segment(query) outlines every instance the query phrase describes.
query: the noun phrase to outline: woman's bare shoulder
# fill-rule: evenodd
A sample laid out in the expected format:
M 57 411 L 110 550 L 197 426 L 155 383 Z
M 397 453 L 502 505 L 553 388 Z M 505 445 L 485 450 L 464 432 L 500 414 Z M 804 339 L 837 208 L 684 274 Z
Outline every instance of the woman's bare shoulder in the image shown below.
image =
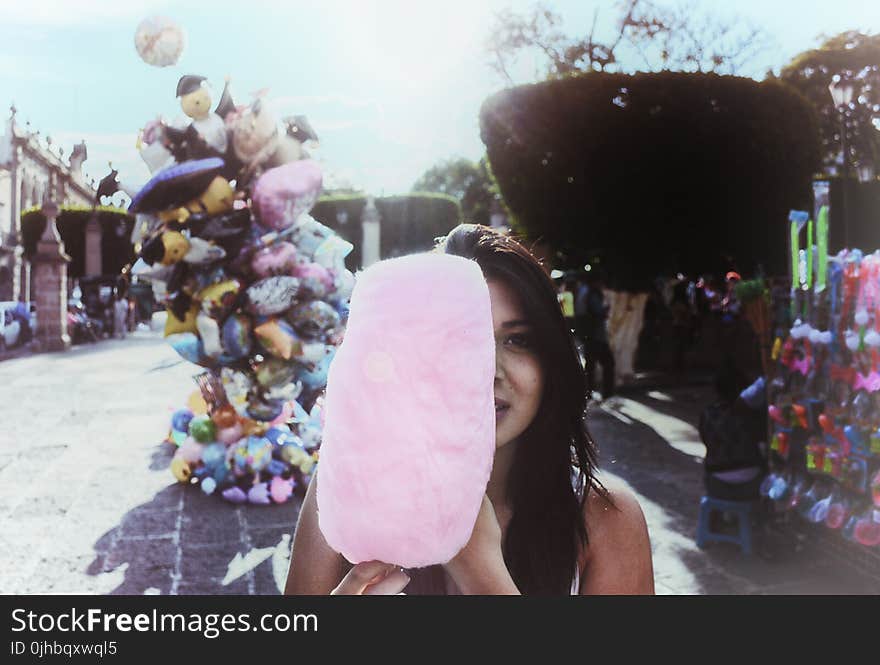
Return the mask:
M 589 541 L 582 562 L 581 594 L 650 594 L 654 592 L 653 571 L 650 540 L 646 521 L 639 502 L 631 490 L 619 481 L 606 477 L 601 479 L 608 493 L 604 495 L 596 489 L 591 489 L 584 504 L 584 517 Z

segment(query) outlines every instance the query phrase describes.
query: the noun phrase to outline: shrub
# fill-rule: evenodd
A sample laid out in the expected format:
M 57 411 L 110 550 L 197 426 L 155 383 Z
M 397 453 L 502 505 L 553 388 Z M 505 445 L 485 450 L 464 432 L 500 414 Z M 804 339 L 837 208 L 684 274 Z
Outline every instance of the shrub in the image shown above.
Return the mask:
M 819 162 L 818 125 L 810 104 L 797 92 L 777 80 L 760 83 L 750 79 L 710 74 L 672 73 L 609 74 L 596 73 L 511 88 L 486 99 L 480 112 L 481 134 L 504 200 L 513 214 L 515 227 L 531 239 L 542 238 L 571 257 L 572 264 L 603 253 L 609 278 L 627 287 L 643 286 L 660 272 L 721 270 L 717 259 L 723 254 L 734 256 L 741 271 L 753 269 L 758 262 L 771 270 L 785 271 L 786 220 L 789 209 L 811 209 L 811 177 Z
M 455 199 L 447 195 L 430 193 L 416 193 L 406 195 L 378 198 L 374 201 L 381 219 L 380 256 L 386 258 L 430 249 L 435 238 L 445 234 L 460 222 L 460 206 Z M 331 228 L 355 246 L 346 263 L 350 269 L 359 269 L 362 264 L 361 244 L 362 240 L 361 220 L 366 202 L 366 196 L 330 196 L 320 198 L 310 213 L 314 218 Z
M 124 266 L 134 261 L 136 257 L 130 239 L 135 218 L 122 209 L 109 206 L 98 206 L 93 210 L 91 206 L 73 205 L 62 205 L 56 221 L 56 226 L 65 247 L 65 252 L 72 258 L 68 266 L 68 276 L 76 279 L 85 275 L 86 265 L 86 227 L 93 214 L 97 215 L 98 221 L 101 228 L 101 251 L 102 259 L 101 274 L 119 274 Z M 39 207 L 32 207 L 21 212 L 21 234 L 25 257 L 29 259 L 36 253 L 38 241 L 46 227 L 46 219 Z

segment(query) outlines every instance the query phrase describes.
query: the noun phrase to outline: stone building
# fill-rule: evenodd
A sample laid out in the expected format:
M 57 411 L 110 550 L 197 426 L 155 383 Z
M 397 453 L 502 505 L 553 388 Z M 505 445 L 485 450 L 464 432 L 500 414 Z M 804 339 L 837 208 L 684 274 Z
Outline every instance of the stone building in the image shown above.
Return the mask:
M 41 138 L 39 132 L 30 130 L 29 123 L 23 128 L 16 120 L 16 110 L 13 106 L 3 134 L 0 138 L 0 301 L 19 300 L 32 301 L 36 286 L 32 284 L 30 262 L 24 258 L 22 244 L 21 211 L 51 201 L 59 205 L 66 204 L 92 205 L 95 197 L 94 183 L 87 183 L 82 172 L 82 164 L 87 156 L 85 142 L 76 144 L 66 159 L 64 148 L 53 145 L 50 137 Z

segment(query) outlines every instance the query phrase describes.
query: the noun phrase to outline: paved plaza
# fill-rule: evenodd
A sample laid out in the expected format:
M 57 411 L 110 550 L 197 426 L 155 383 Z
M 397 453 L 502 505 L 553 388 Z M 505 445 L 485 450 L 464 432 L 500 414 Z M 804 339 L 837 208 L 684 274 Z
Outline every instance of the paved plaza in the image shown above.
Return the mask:
M 163 442 L 172 412 L 186 403 L 200 369 L 181 360 L 156 332 L 143 330 L 126 338 L 77 347 L 63 354 L 23 355 L 0 363 L 0 590 L 7 594 L 278 594 L 283 585 L 299 502 L 267 506 L 237 506 L 176 482 L 168 469 L 173 447 Z M 734 545 L 716 544 L 700 551 L 693 542 L 700 494 L 702 449 L 695 427 L 700 409 L 711 396 L 707 385 L 633 389 L 590 410 L 591 431 L 599 444 L 604 472 L 629 485 L 639 498 L 646 515 L 652 541 L 657 592 L 661 594 L 726 594 L 879 593 L 880 583 L 847 568 L 789 533 L 763 543 L 761 552 L 746 558 Z

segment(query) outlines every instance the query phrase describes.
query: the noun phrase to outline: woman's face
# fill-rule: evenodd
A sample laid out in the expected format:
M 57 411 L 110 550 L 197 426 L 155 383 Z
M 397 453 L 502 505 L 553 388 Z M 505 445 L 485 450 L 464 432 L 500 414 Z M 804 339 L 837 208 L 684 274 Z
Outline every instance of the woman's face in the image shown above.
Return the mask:
M 541 401 L 544 383 L 543 373 L 533 346 L 533 331 L 527 321 L 516 293 L 502 281 L 488 279 L 496 346 L 496 368 L 494 388 L 496 411 L 496 449 L 508 444 L 522 434 L 535 418 Z

